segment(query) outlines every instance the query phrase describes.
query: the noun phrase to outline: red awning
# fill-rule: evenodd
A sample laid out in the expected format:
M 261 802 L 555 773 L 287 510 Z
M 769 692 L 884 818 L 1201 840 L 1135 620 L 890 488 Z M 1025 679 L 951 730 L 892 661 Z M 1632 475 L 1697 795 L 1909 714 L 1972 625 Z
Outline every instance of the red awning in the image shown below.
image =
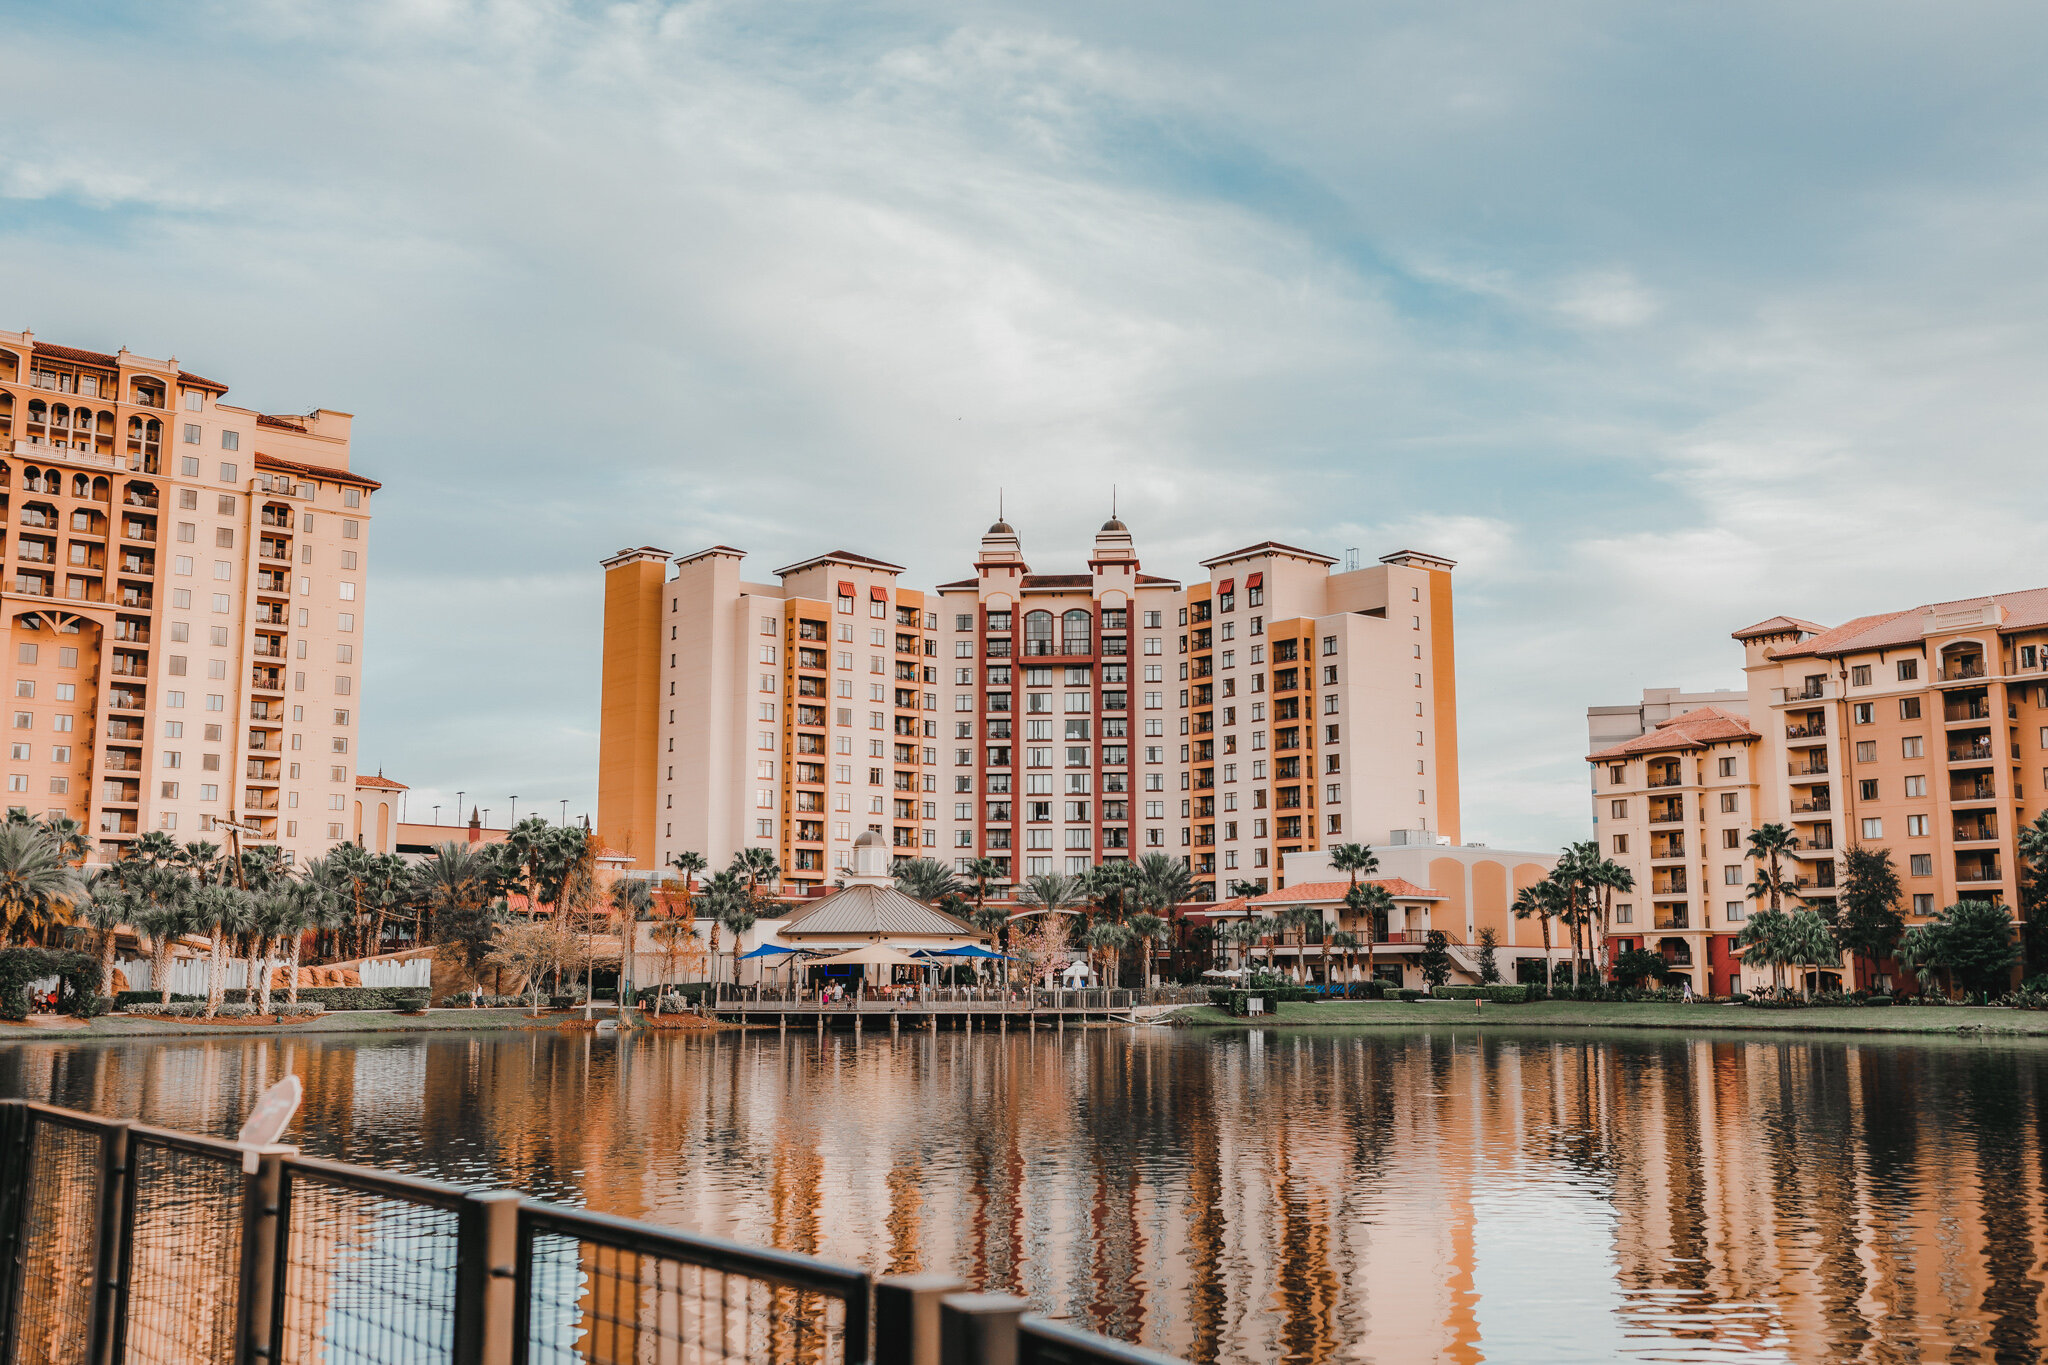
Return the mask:
M 838 585 L 838 596 L 845 597 L 851 597 L 855 595 L 855 591 L 854 584 L 850 581 L 841 580 Z
M 1246 581 L 1246 585 L 1247 589 L 1257 589 L 1262 586 L 1263 572 L 1255 572 L 1248 575 Z
M 1224 595 L 1229 595 L 1234 591 L 1235 579 L 1225 579 L 1219 584 L 1218 589 L 1219 594 Z
M 888 597 L 886 588 L 879 585 L 870 585 L 870 600 L 886 602 Z

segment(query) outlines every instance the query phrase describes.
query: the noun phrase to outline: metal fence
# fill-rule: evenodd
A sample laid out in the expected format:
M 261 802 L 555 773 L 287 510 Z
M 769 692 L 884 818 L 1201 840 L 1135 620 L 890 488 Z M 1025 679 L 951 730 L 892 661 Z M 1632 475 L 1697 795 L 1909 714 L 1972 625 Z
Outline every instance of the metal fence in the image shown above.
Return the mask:
M 0 1365 L 597 1365 L 1173 1365 L 1168 1358 L 1027 1315 L 1024 1300 L 970 1294 L 946 1276 L 873 1278 L 859 1269 L 528 1199 L 508 1190 L 467 1191 L 444 1183 L 300 1156 L 290 1147 L 257 1148 L 16 1100 L 0 1101 Z

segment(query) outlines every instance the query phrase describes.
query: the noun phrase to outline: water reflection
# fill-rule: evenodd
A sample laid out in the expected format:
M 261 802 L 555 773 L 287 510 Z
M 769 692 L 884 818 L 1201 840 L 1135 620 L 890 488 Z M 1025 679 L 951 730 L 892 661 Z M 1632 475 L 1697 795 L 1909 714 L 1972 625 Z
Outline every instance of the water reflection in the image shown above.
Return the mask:
M 0 1051 L 0 1091 L 205 1131 L 232 1132 L 262 1086 L 293 1070 L 307 1087 L 299 1139 L 311 1152 L 474 1183 L 504 1182 L 604 1210 L 850 1260 L 884 1273 L 949 1268 L 1077 1322 L 1205 1362 L 1377 1360 L 2038 1360 L 2044 1331 L 2048 1134 L 2041 1101 L 2048 1051 L 2031 1044 L 1913 1044 L 1460 1032 L 1447 1028 L 1407 1032 L 1314 1030 L 1222 1035 L 1164 1030 L 1018 1035 L 610 1037 L 558 1033 L 15 1045 Z

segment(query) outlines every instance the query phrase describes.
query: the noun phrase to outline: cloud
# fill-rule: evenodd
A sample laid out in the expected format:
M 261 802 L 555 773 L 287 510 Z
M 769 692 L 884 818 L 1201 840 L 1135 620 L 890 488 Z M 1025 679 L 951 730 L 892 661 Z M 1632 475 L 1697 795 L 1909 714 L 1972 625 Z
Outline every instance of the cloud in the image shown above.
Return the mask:
M 18 129 L 0 169 L 0 236 L 22 261 L 6 322 L 57 340 L 175 354 L 270 411 L 324 404 L 357 412 L 356 464 L 387 482 L 373 527 L 364 759 L 449 805 L 457 788 L 593 804 L 599 557 L 625 544 L 743 544 L 755 573 L 840 542 L 906 563 L 926 583 L 960 574 L 1001 487 L 1035 563 L 1078 562 L 1115 486 L 1149 568 L 1183 575 L 1222 545 L 1270 535 L 1371 557 L 1408 545 L 1457 557 L 1467 828 L 1473 837 L 1540 847 L 1584 834 L 1583 710 L 1650 685 L 1725 685 L 1736 669 L 1726 630 L 1781 610 L 1823 619 L 2035 581 L 2041 444 L 2043 97 L 2015 61 L 2048 22 L 2032 9 L 1859 13 L 1851 43 L 1837 22 L 1755 3 L 1664 13 L 1596 0 L 1550 9 L 1240 11 L 1052 4 L 779 6 L 503 0 L 220 3 L 190 15 L 153 6 L 38 13 L 11 33 Z M 76 70 L 123 72 L 77 100 Z

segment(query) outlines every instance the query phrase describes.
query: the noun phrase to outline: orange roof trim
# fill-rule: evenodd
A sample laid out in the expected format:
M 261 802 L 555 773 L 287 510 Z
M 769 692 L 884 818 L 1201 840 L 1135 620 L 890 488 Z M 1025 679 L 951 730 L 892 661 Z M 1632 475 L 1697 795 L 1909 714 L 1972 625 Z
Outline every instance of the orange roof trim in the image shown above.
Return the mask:
M 380 489 L 383 485 L 378 481 L 344 470 L 295 462 L 260 452 L 254 457 L 258 469 L 272 469 L 295 473 L 314 479 L 361 487 L 370 490 Z
M 1761 738 L 1745 718 L 1712 706 L 1702 706 L 1662 722 L 1648 733 L 1589 755 L 1589 761 L 1609 761 L 1646 753 L 1704 748 L 1713 743 L 1750 741 Z

